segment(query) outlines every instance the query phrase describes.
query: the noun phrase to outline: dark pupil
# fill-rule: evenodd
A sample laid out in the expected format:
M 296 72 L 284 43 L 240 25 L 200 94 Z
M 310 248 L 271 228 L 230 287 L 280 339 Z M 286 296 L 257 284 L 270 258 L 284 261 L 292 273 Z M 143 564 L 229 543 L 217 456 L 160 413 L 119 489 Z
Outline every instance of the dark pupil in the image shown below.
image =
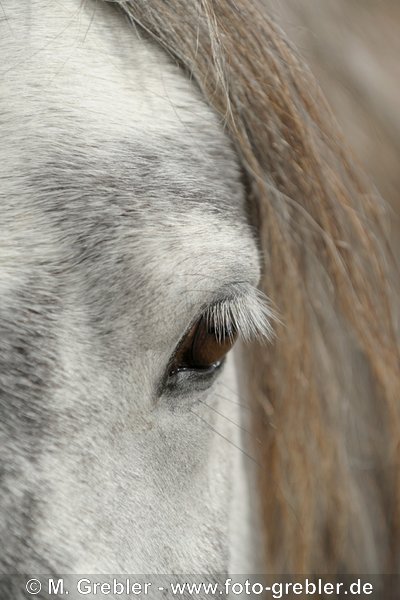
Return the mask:
M 202 317 L 192 328 L 186 335 L 177 351 L 170 369 L 170 375 L 180 370 L 191 369 L 208 369 L 221 362 L 224 357 L 233 346 L 237 337 L 237 333 L 233 327 L 228 325 L 223 332 L 216 330 L 212 323 L 209 323 L 207 317 Z
M 207 319 L 203 317 L 200 321 L 193 339 L 191 350 L 191 362 L 193 367 L 198 368 L 207 368 L 221 361 L 234 344 L 235 336 L 232 328 L 228 328 L 224 331 L 217 331 L 212 324 L 207 323 Z

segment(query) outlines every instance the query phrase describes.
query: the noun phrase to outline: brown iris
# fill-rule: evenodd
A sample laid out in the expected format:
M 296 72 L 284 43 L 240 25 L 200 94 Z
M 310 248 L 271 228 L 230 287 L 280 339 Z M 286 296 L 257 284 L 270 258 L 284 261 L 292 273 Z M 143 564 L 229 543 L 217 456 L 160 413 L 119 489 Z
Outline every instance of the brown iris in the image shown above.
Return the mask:
M 187 369 L 198 370 L 206 370 L 219 365 L 225 356 L 233 346 L 237 338 L 237 333 L 233 327 L 227 327 L 223 330 L 216 330 L 204 315 L 190 329 L 182 340 L 173 359 L 170 370 L 171 375 L 178 371 Z

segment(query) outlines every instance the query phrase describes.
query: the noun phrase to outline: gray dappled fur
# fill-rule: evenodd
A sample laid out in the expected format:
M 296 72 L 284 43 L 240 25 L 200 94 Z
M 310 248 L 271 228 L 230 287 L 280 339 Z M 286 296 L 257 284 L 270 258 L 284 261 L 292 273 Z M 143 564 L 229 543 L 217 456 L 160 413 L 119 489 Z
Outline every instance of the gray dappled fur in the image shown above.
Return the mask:
M 250 310 L 260 270 L 254 232 L 249 224 L 237 158 L 218 120 L 196 89 L 161 50 L 134 32 L 128 22 L 107 4 L 74 2 L 56 7 L 40 2 L 2 2 L 7 19 L 0 23 L 0 52 L 2 57 L 0 195 L 0 431 L 1 443 L 0 528 L 2 572 L 206 572 L 227 571 L 232 559 L 239 565 L 252 564 L 244 507 L 234 489 L 245 481 L 239 448 L 237 404 L 221 399 L 226 381 L 225 396 L 236 398 L 228 368 L 212 385 L 201 385 L 195 377 L 168 394 L 162 385 L 170 358 L 187 327 L 209 306 L 232 293 L 242 311 Z

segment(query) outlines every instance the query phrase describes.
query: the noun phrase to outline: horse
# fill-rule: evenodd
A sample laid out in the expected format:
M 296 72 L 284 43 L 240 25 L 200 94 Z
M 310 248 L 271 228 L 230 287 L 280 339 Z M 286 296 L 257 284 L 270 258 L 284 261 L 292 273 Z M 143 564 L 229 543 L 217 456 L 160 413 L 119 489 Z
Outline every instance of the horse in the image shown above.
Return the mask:
M 3 0 L 1 25 L 1 148 L 0 287 L 1 573 L 277 573 L 295 574 L 392 573 L 399 569 L 400 486 L 399 347 L 389 282 L 390 254 L 385 241 L 385 206 L 350 152 L 312 75 L 260 0 L 145 0 L 48 2 Z

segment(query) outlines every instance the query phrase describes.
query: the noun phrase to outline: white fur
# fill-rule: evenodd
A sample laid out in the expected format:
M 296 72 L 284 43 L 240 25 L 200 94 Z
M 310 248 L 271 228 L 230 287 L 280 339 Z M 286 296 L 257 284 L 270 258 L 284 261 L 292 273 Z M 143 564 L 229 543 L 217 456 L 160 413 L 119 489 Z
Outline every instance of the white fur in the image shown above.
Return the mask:
M 36 357 L 48 371 L 48 387 L 42 398 L 32 376 L 26 399 L 16 394 L 18 380 L 0 381 L 10 417 L 14 405 L 31 411 L 40 436 L 16 435 L 5 425 L 2 434 L 5 449 L 0 460 L 14 469 L 2 483 L 1 538 L 10 540 L 3 557 L 3 571 L 37 571 L 49 568 L 59 572 L 197 573 L 252 569 L 258 552 L 247 524 L 250 488 L 244 471 L 251 462 L 236 448 L 247 443 L 233 422 L 241 423 L 241 409 L 234 376 L 227 368 L 207 390 L 189 389 L 174 398 L 157 395 L 157 385 L 182 334 L 200 312 L 220 299 L 226 290 L 241 292 L 233 303 L 238 327 L 246 339 L 257 331 L 268 334 L 270 313 L 254 291 L 259 277 L 259 259 L 254 235 L 246 219 L 245 201 L 236 158 L 218 120 L 193 86 L 158 48 L 141 38 L 113 7 L 99 2 L 58 2 L 2 0 L 6 20 L 0 24 L 1 85 L 0 164 L 1 201 L 0 240 L 0 322 L 11 323 L 8 336 L 0 340 L 0 357 L 7 354 L 17 323 L 24 342 L 39 326 L 43 341 L 32 341 Z M 41 327 L 20 316 L 33 302 L 40 314 L 54 305 L 54 316 Z M 21 297 L 20 286 L 31 277 L 33 283 Z M 30 509 L 30 530 L 21 532 Z M 21 508 L 26 497 L 32 498 L 32 508 Z

